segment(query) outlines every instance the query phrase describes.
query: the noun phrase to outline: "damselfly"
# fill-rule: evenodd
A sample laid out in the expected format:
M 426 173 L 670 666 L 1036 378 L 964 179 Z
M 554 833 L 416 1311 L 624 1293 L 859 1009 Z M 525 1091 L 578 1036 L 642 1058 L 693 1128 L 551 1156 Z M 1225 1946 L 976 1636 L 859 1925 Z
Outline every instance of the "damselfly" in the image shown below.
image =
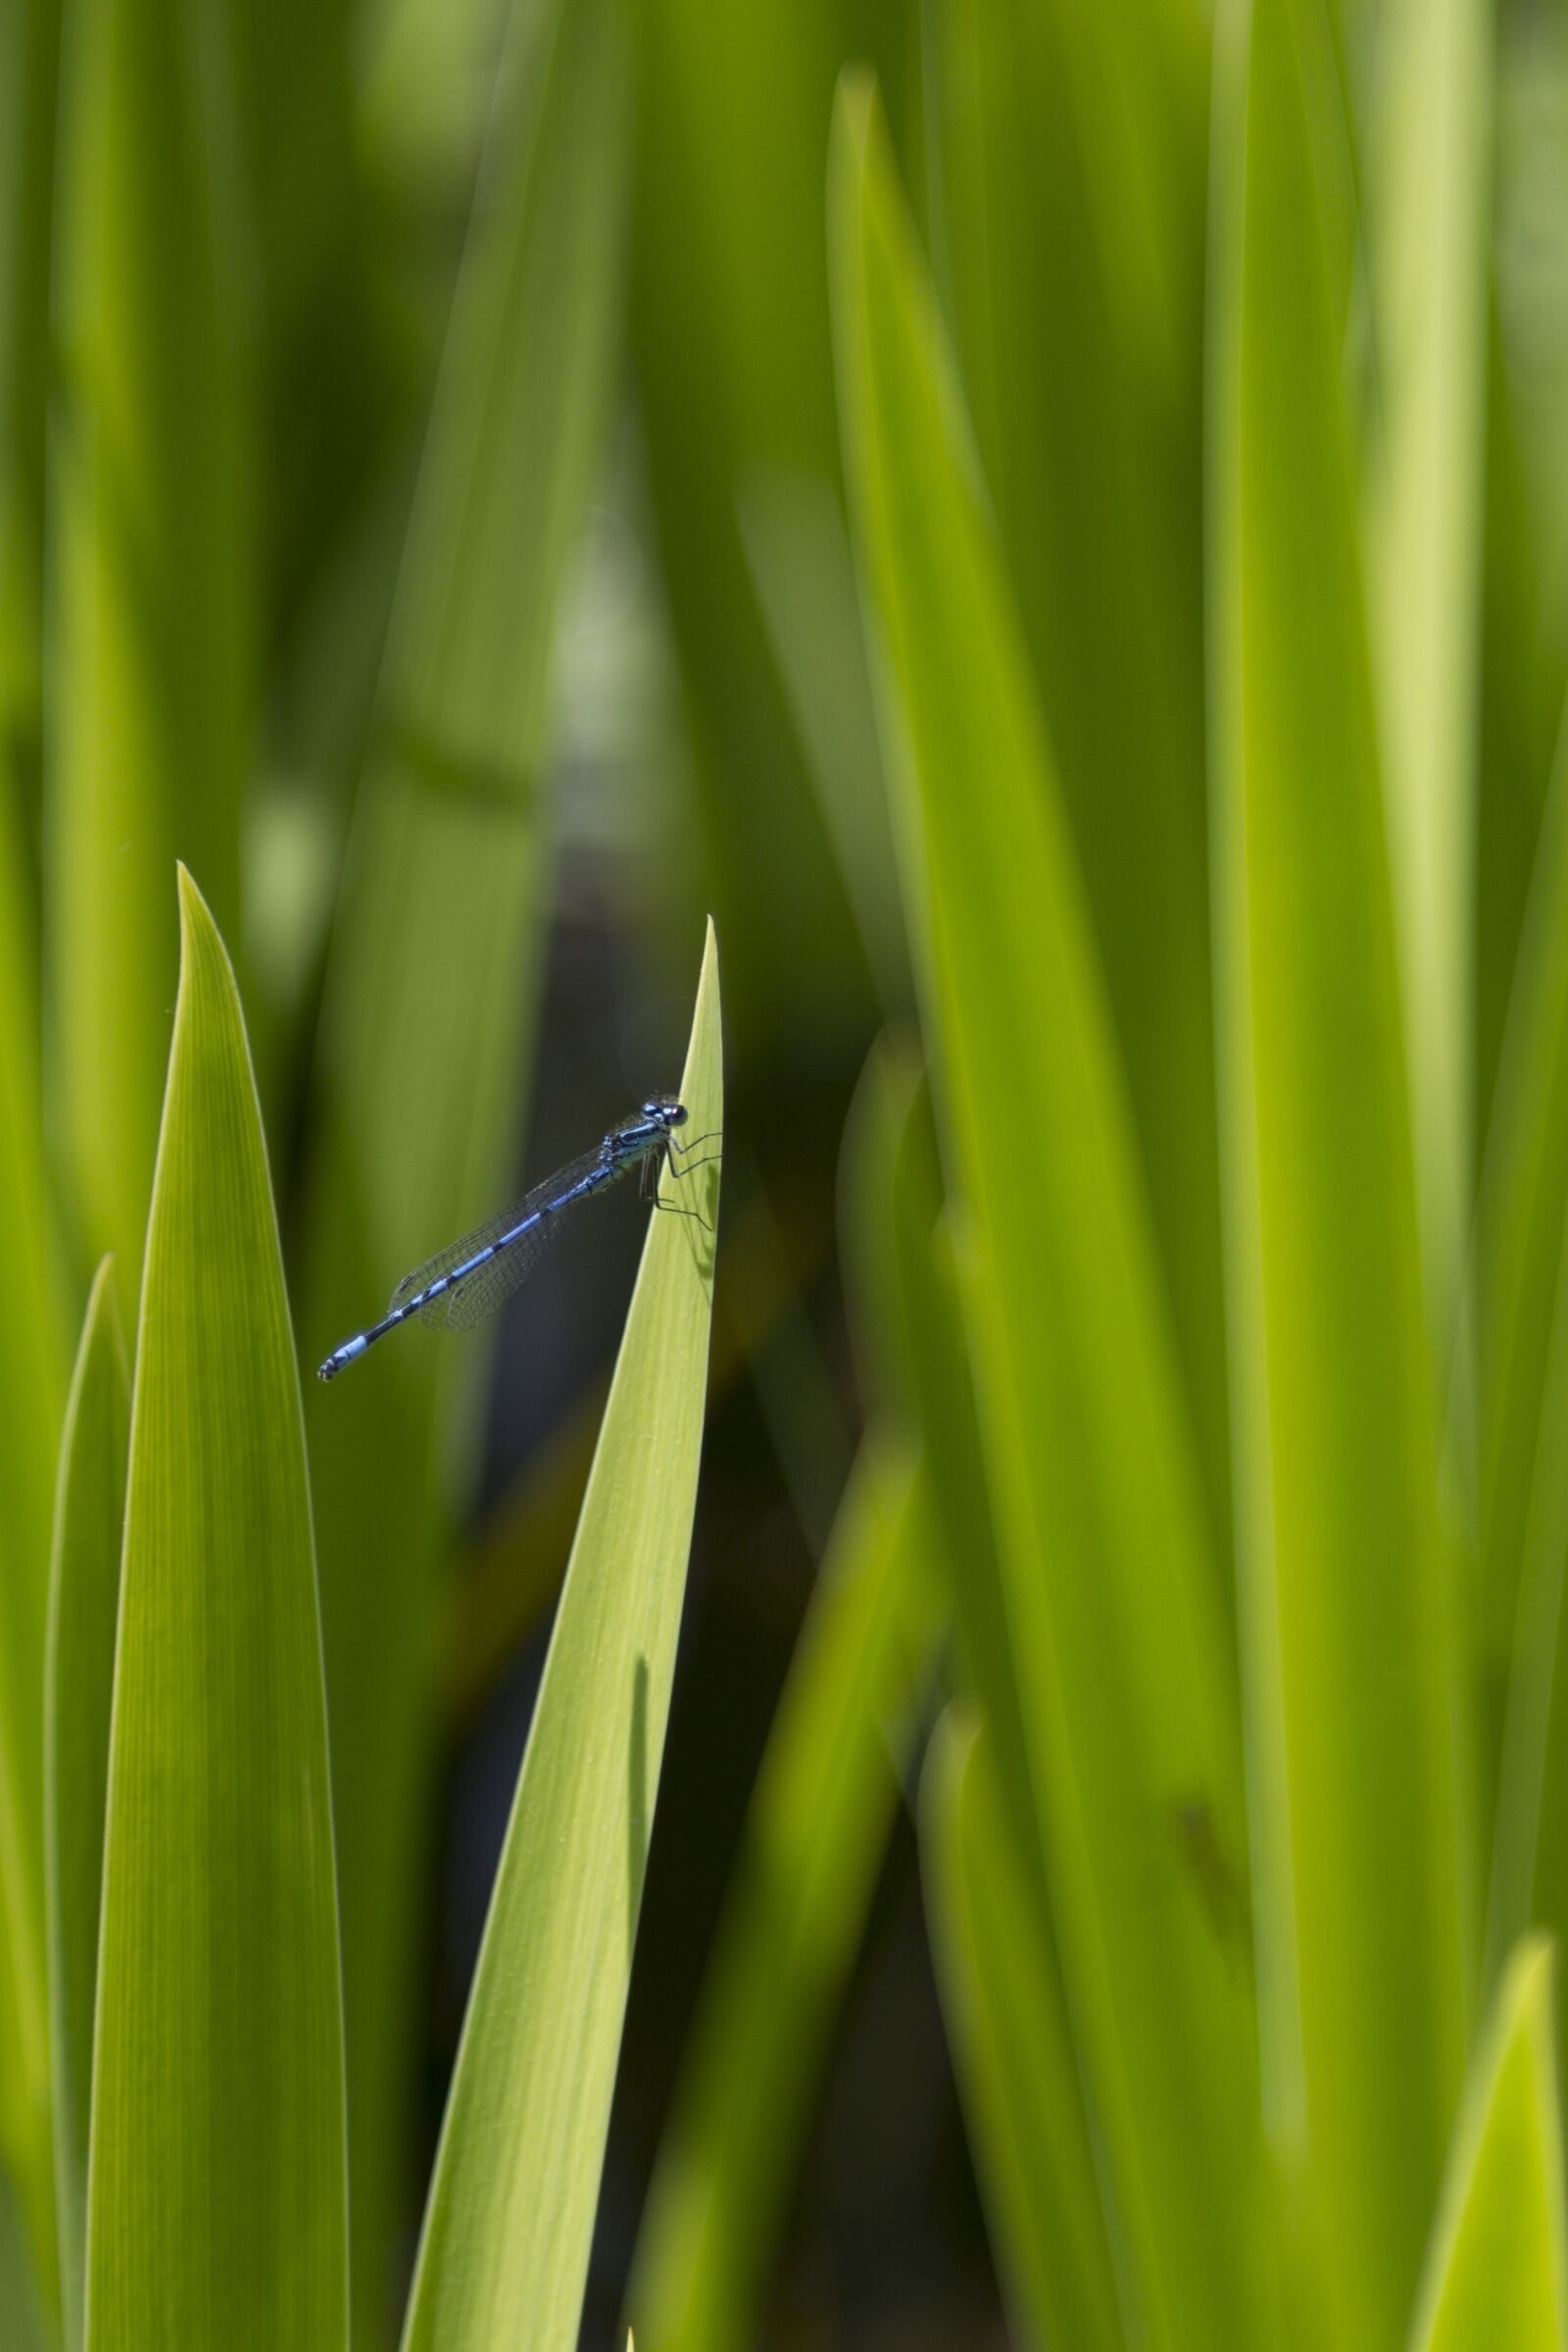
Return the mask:
M 678 1208 L 659 1198 L 659 1178 L 665 1164 L 679 1177 L 706 1163 L 688 1156 L 708 1136 L 677 1142 L 675 1131 L 687 1123 L 686 1106 L 671 1097 L 654 1097 L 605 1136 L 597 1149 L 569 1162 L 514 1205 L 438 1252 L 397 1284 L 385 1317 L 337 1347 L 318 1367 L 324 1382 L 363 1355 L 370 1346 L 403 1323 L 416 1318 L 466 1330 L 502 1306 L 544 1255 L 569 1209 L 638 1168 L 643 1192 L 660 1208 L 707 1221 L 696 1208 Z

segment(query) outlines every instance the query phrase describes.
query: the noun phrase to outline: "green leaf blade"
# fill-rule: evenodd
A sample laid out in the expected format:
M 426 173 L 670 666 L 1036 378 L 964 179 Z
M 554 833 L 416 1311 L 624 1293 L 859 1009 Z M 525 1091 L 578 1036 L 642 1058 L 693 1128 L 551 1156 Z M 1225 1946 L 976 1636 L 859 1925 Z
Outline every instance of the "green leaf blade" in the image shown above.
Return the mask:
M 87 2340 L 93 2352 L 140 2352 L 156 2341 L 342 2352 L 347 2327 L 345 2120 L 334 1875 L 319 1632 L 298 1377 L 265 1150 L 240 1004 L 222 944 L 195 888 L 181 872 L 182 970 L 146 1255 L 134 1391 L 108 1801 L 88 2196 Z
M 548 1656 L 467 2013 L 429 2196 L 404 2352 L 513 2352 L 520 2322 L 535 2352 L 574 2352 L 665 1726 L 696 1495 L 710 1321 L 713 1237 L 690 1216 L 653 1216 Z M 717 958 L 710 928 L 682 1090 L 692 1135 L 721 1136 L 723 1105 Z M 663 1197 L 716 1224 L 717 1165 L 675 1187 L 665 1175 Z
M 1476 2058 L 1454 2138 L 1410 2343 L 1413 2352 L 1560 2352 L 1568 2342 L 1568 2239 L 1565 2235 L 1564 2154 L 1553 2022 L 1551 1947 L 1544 1937 L 1530 1937 L 1517 1948 L 1502 1979 L 1486 2037 Z
M 1439 1503 L 1434 1356 L 1429 1345 L 1395 922 L 1360 562 L 1356 468 L 1345 392 L 1334 70 L 1317 11 L 1259 0 L 1246 28 L 1237 11 L 1218 89 L 1211 495 L 1218 978 L 1244 1664 L 1259 1948 L 1266 1958 L 1261 2040 L 1268 2110 L 1333 2341 L 1388 2343 L 1406 2318 L 1462 2064 L 1466 1956 L 1474 1936 L 1464 1890 L 1455 1578 Z
M 943 2004 L 986 2193 L 993 2237 L 1021 2342 L 1072 2345 L 1075 2352 L 1118 2352 L 1124 2341 L 1116 2288 L 1098 2199 L 1092 2143 L 1084 2127 L 1075 2054 L 1036 1857 L 1019 1852 L 992 1743 L 967 1707 L 957 1702 L 944 1716 L 928 1753 L 921 1793 L 922 1875 Z
M 83 2334 L 85 2206 L 105 1815 L 125 1490 L 130 1390 L 109 1261 L 101 1263 L 90 1294 L 63 1432 L 51 1585 L 45 1705 L 45 1790 L 50 2028 L 58 2220 L 67 2346 L 79 2348 Z
M 236 213 L 221 173 L 226 126 L 220 50 L 197 71 L 186 20 L 155 0 L 87 0 L 63 48 L 55 295 L 62 367 L 50 436 L 52 619 L 45 667 L 52 993 L 62 1121 L 89 1262 L 110 1250 L 128 1301 L 137 1295 L 177 963 L 168 880 L 177 855 L 198 870 L 230 937 L 240 930 L 240 811 L 256 750 L 256 615 L 250 569 L 254 491 L 241 354 L 243 270 L 230 243 Z
M 1108 2173 L 1152 2342 L 1266 2341 L 1272 2293 L 1251 2065 L 1251 1993 L 1236 1946 L 1239 1902 L 1217 1917 L 1182 1825 L 1196 1814 L 1226 1885 L 1245 1886 L 1238 1730 L 1219 1575 L 1205 1549 L 1200 1493 L 1136 1169 L 1121 1073 L 1049 756 L 954 375 L 873 107 L 847 90 L 838 109 L 832 231 L 847 473 L 869 600 L 884 641 L 888 757 L 904 790 L 899 812 L 910 928 L 926 953 L 927 1032 L 941 1043 L 941 1102 L 969 1227 L 965 1292 L 1037 1802 L 1049 1826 L 1065 1969 L 1104 2127 Z M 1137 1896 L 1117 1857 L 1139 1854 Z
M 868 1435 L 846 1491 L 755 1787 L 743 1849 L 645 2210 L 626 2304 L 644 2352 L 721 2352 L 758 2338 L 764 2292 L 829 2034 L 867 1914 L 899 1799 L 898 1770 L 909 1738 L 930 1648 L 918 1620 L 927 1516 L 918 1468 L 886 1436 Z

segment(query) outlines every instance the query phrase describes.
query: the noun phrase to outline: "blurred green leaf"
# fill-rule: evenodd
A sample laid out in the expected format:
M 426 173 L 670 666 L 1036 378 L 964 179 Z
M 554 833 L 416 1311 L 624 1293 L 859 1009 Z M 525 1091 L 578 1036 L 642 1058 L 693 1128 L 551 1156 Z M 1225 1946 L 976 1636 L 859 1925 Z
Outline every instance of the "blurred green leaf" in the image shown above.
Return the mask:
M 1125 2341 L 1097 2192 L 1093 2149 L 1084 2128 L 1074 2051 L 1053 1943 L 1044 1927 L 1038 1861 L 1026 1861 L 1014 1845 L 989 1741 L 966 1708 L 950 1706 L 929 1750 L 922 1788 L 922 1873 L 939 1981 L 999 2261 L 1019 2343 L 1071 2346 L 1074 2352 L 1115 2352 Z
M 1267 1957 L 1262 2027 L 1266 2105 L 1298 2211 L 1298 2241 L 1339 2345 L 1388 2344 L 1404 2325 L 1462 2066 L 1466 1963 L 1475 1927 L 1462 1905 L 1455 1578 L 1439 1516 L 1433 1359 L 1426 1323 L 1393 909 L 1358 553 L 1357 486 L 1345 396 L 1337 217 L 1326 187 L 1343 155 L 1321 18 L 1291 0 L 1255 0 L 1249 31 L 1237 14 L 1217 86 L 1212 521 L 1220 1036 L 1238 1463 L 1239 1544 L 1259 1947 Z
M 224 949 L 198 892 L 181 870 L 182 969 L 147 1249 L 135 1375 L 105 1845 L 87 2232 L 87 2337 L 96 2352 L 141 2352 L 152 2342 L 342 2352 L 348 2323 L 344 2089 L 333 1850 L 318 1617 L 299 1386 L 262 1130 L 239 1001 Z
M 985 477 L 1036 681 L 1113 1016 L 1200 1454 L 1216 1559 L 1226 1562 L 1231 1539 L 1209 951 L 1203 685 L 1200 388 L 1206 33 L 1192 0 L 1125 0 L 1109 10 L 1059 0 L 1020 9 L 1004 0 L 958 0 L 929 13 L 934 272 L 949 315 Z
M 1521 937 L 1563 705 L 1563 666 L 1560 652 L 1551 647 L 1543 550 L 1543 520 L 1532 498 L 1502 336 L 1494 312 L 1486 402 L 1486 481 L 1478 782 L 1474 858 L 1476 916 L 1475 1108 L 1478 1146 L 1490 1146 L 1496 1076 L 1507 1013 L 1513 997 Z
M 1473 2066 L 1455 2132 L 1409 2344 L 1412 2352 L 1557 2352 L 1568 2343 L 1568 2255 L 1561 2114 L 1553 2033 L 1550 1945 L 1538 1936 L 1518 1946 L 1499 1987 L 1489 2029 Z
M 619 0 L 518 0 L 437 388 L 332 946 L 316 1076 L 317 1127 L 304 1250 L 305 1327 L 316 1358 L 361 1323 L 410 1265 L 494 1208 L 511 1185 L 536 992 L 548 828 L 542 792 L 557 608 L 601 456 L 620 315 L 628 62 Z M 452 1487 L 466 1484 L 479 1417 L 452 1412 L 465 1364 L 470 1398 L 485 1355 L 414 1345 L 315 1397 L 310 1417 L 331 1711 L 348 2026 L 357 2341 L 385 2338 L 391 2251 L 407 2171 L 405 2117 L 410 1997 L 419 1946 L 414 1918 L 430 1789 L 437 1669 L 435 1570 L 449 1540 Z M 459 1428 L 464 1452 L 454 1481 L 450 1440 Z
M 1235 1696 L 1222 1612 L 1137 1171 L 1121 1075 L 1054 779 L 953 371 L 873 106 L 854 87 L 841 93 L 831 195 L 838 355 L 853 518 L 877 642 L 911 933 L 925 949 L 924 993 L 940 1049 L 939 1097 L 956 1186 L 972 1223 L 962 1263 L 1031 1771 L 1049 1845 L 1069 1995 L 1103 2125 L 1106 2179 L 1152 2341 L 1194 2345 L 1266 2338 L 1271 2248 L 1261 2222 L 1262 2168 L 1252 2078 L 1250 1990 L 1232 1917 L 1216 1917 L 1182 1824 L 1200 1815 L 1221 1878 L 1245 1881 Z
M 713 1237 L 692 1214 L 653 1217 L 561 1601 L 489 1914 L 431 2185 L 404 2342 L 405 2352 L 503 2352 L 516 2345 L 521 2313 L 536 2352 L 574 2352 L 663 1745 L 697 1489 L 711 1314 Z M 723 1096 L 717 950 L 710 927 L 680 1095 L 690 1113 L 689 1133 L 721 1150 Z M 665 1174 L 660 1199 L 717 1224 L 718 1169 L 711 1163 L 682 1186 Z
M 1094 2151 L 1099 2129 L 1075 2051 L 1043 1861 L 1048 1832 L 1037 1802 L 962 1318 L 951 1220 L 941 1212 L 940 1179 L 926 1100 L 907 1099 L 886 1193 L 900 1324 L 932 1501 L 933 1555 L 956 1636 L 954 1666 L 973 1705 L 950 1710 L 926 1771 L 922 1837 L 927 1903 L 955 2046 L 969 2071 L 967 2114 L 977 2164 L 987 2180 L 1002 2263 L 1033 2309 L 1063 2314 L 1063 2341 L 1096 2340 L 1093 2328 L 1115 2316 L 1116 2268 L 1099 2193 Z M 1020 2151 L 1038 2132 L 1047 2135 L 1055 2193 L 1014 2209 L 1032 2173 L 1020 2173 Z M 1014 2046 L 1038 2052 L 1051 2095 L 1028 2071 L 997 2081 L 990 2070 Z M 984 1720 L 983 1754 L 968 1762 L 974 1723 Z M 1036 2256 L 1045 2262 L 1050 2300 L 1042 2305 Z M 1004 2018 L 1020 2021 L 1021 2042 L 1011 2043 Z M 991 1927 L 1002 1939 L 992 1954 Z
M 1473 851 L 1476 816 L 1490 243 L 1493 7 L 1479 0 L 1389 0 L 1380 13 L 1378 93 L 1366 212 L 1379 404 L 1370 465 L 1368 590 L 1388 791 L 1391 857 L 1397 912 L 1416 1157 L 1434 1329 L 1445 1348 L 1451 1331 L 1473 1193 Z
M 0 13 L 0 775 L 24 777 L 29 807 L 36 787 L 40 729 L 46 414 L 53 358 L 49 319 L 52 210 L 61 19 L 60 0 L 21 0 Z
M 631 347 L 662 572 L 685 694 L 707 855 L 706 889 L 726 931 L 726 995 L 737 1035 L 751 1054 L 795 1058 L 809 1036 L 813 1060 L 865 1024 L 874 1009 L 850 903 L 857 877 L 841 875 L 771 651 L 742 537 L 742 506 L 760 479 L 786 477 L 834 502 L 837 467 L 821 220 L 821 187 L 832 88 L 846 31 L 843 0 L 793 0 L 790 8 L 712 8 L 707 0 L 648 0 L 638 10 L 638 169 L 633 215 Z
M 68 2352 L 76 2352 L 83 2339 L 84 2245 L 89 2124 L 105 1816 L 125 1491 L 129 1388 L 110 1263 L 101 1263 L 90 1294 L 63 1431 L 51 1575 L 44 1751 L 50 2033 L 62 2292 Z
M 125 1298 L 136 1297 L 177 971 L 169 878 L 177 855 L 198 871 L 227 932 L 238 936 L 240 810 L 255 752 L 254 481 L 241 356 L 242 213 L 230 169 L 221 47 L 203 60 L 193 19 L 180 0 L 77 0 L 62 68 L 56 303 L 62 383 L 51 424 L 51 628 L 46 668 L 52 1009 L 64 1133 L 87 1262 L 112 1250 Z
M 34 2260 L 52 2271 L 53 2181 L 49 2135 L 43 1893 L 42 1691 L 53 1472 L 65 1385 L 65 1349 L 54 1276 L 55 1246 L 43 1146 L 34 933 L 27 915 L 13 794 L 0 777 L 0 1224 L 12 1255 L 7 1310 L 0 1331 L 0 1618 L 6 1630 L 0 1644 L 0 2149 L 22 2200 Z
M 1500 1055 L 1479 1213 L 1477 1245 L 1481 1534 L 1477 1629 L 1487 1765 L 1499 1773 L 1492 1954 L 1496 1963 L 1529 1923 L 1546 1760 L 1542 1748 L 1552 1695 L 1562 1564 L 1560 1476 L 1568 1372 L 1561 1355 L 1559 1276 L 1568 1204 L 1568 740 L 1566 734 L 1554 769 L 1525 918 Z
M 925 1499 L 918 1471 L 903 1447 L 871 1433 L 852 1473 L 752 1793 L 745 1838 L 644 2213 L 626 2303 L 648 2352 L 721 2352 L 755 2340 L 829 2038 L 863 1928 L 899 1801 L 899 1780 L 929 1655 Z
M 858 925 L 860 942 L 885 1010 L 895 1009 L 909 1000 L 909 974 L 871 695 L 858 614 L 856 582 L 839 501 L 825 480 L 808 473 L 762 472 L 739 485 L 739 516 L 749 568 L 774 659 Z
M 50 2340 L 35 2290 L 20 2206 L 10 2178 L 0 2165 L 0 2337 L 9 2352 L 49 2352 Z

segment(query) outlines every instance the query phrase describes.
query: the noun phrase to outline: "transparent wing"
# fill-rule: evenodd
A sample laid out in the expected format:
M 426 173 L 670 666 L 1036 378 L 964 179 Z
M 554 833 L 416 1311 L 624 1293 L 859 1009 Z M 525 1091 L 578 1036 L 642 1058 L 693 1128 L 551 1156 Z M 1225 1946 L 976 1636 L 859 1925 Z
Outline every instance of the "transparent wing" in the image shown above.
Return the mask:
M 458 1284 L 415 1310 L 418 1320 L 456 1330 L 467 1329 L 495 1311 L 517 1289 L 555 1241 L 565 1213 L 542 1217 Z M 499 1243 L 555 1200 L 562 1199 L 603 1164 L 597 1150 L 571 1161 L 512 1205 L 430 1257 L 398 1282 L 389 1301 L 389 1311 L 408 1302 L 438 1279 Z

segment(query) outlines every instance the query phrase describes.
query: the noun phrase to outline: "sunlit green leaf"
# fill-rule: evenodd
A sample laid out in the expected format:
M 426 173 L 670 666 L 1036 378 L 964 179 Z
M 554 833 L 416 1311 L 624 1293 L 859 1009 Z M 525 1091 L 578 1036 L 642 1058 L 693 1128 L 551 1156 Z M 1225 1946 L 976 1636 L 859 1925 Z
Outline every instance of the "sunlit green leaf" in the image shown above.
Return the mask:
M 1399 924 L 1412 1103 L 1432 1307 L 1441 1334 L 1450 1329 L 1472 1193 L 1473 845 L 1479 726 L 1482 498 L 1486 461 L 1493 9 L 1482 0 L 1395 0 L 1381 12 L 1377 112 L 1367 203 L 1379 402 L 1371 466 L 1369 593 L 1388 787 L 1392 863 Z
M 1106 2180 L 1155 2340 L 1195 2345 L 1258 2336 L 1269 2296 L 1242 1900 L 1215 1911 L 1206 1883 L 1245 1884 L 1235 1693 L 1225 1641 L 1221 1580 L 1205 1546 L 1203 1516 L 1106 1005 L 1050 757 L 947 349 L 873 106 L 855 88 L 840 94 L 832 192 L 837 345 L 853 519 L 877 645 L 911 934 L 919 941 L 954 1185 L 967 1217 L 962 1268 L 1033 1783 L 1046 1821 L 1068 1991 L 1102 2116 Z M 1183 1824 L 1200 1817 L 1213 1870 L 1198 1870 Z
M 927 1646 L 918 1634 L 928 1577 L 926 1495 L 903 1449 L 869 1437 L 852 1476 L 772 1728 L 750 1809 L 745 1844 L 645 2211 L 628 2298 L 647 2352 L 720 2352 L 755 2339 L 825 2046 L 863 1925 L 899 1799 L 898 1769 L 910 1734 Z
M 483 1940 L 431 2185 L 404 2343 L 406 2352 L 514 2352 L 522 2314 L 535 2352 L 574 2352 L 662 1752 L 695 1504 L 705 1407 L 719 1169 L 711 1163 L 681 1183 L 662 1177 L 662 1202 L 699 1213 L 653 1216 L 549 1652 Z M 710 929 L 680 1095 L 706 1152 L 721 1148 L 723 1098 L 717 955 Z
M 135 1373 L 106 1830 L 88 2198 L 86 2334 L 94 2352 L 141 2352 L 154 2343 L 342 2352 L 348 2323 L 344 2092 L 333 1851 L 318 1618 L 299 1384 L 266 1154 L 239 1001 L 222 944 L 192 883 L 181 873 L 182 967 L 147 1249 Z
M 45 1700 L 46 1880 L 48 1898 L 50 2032 L 62 2293 L 69 2348 L 82 2344 L 86 2183 L 105 1812 L 123 1520 L 129 1391 L 110 1264 L 104 1261 L 92 1287 L 66 1415 L 54 1531 Z
M 1249 30 L 1237 11 L 1218 86 L 1212 511 L 1219 990 L 1244 1643 L 1267 2109 L 1299 2213 L 1298 2242 L 1322 2293 L 1334 2342 L 1390 2343 L 1407 2315 L 1463 2059 L 1465 1957 L 1474 1928 L 1462 1909 L 1455 1582 L 1439 1516 L 1433 1354 L 1426 1321 L 1392 896 L 1358 551 L 1357 484 L 1345 396 L 1337 217 L 1330 187 L 1343 145 L 1320 15 L 1290 0 L 1255 0 Z
M 1474 2062 L 1452 2143 L 1410 2342 L 1410 2352 L 1560 2352 L 1568 2342 L 1568 2258 L 1562 2123 L 1554 2039 L 1550 1945 L 1534 1937 L 1519 1946 L 1500 1984 L 1487 2034 Z

